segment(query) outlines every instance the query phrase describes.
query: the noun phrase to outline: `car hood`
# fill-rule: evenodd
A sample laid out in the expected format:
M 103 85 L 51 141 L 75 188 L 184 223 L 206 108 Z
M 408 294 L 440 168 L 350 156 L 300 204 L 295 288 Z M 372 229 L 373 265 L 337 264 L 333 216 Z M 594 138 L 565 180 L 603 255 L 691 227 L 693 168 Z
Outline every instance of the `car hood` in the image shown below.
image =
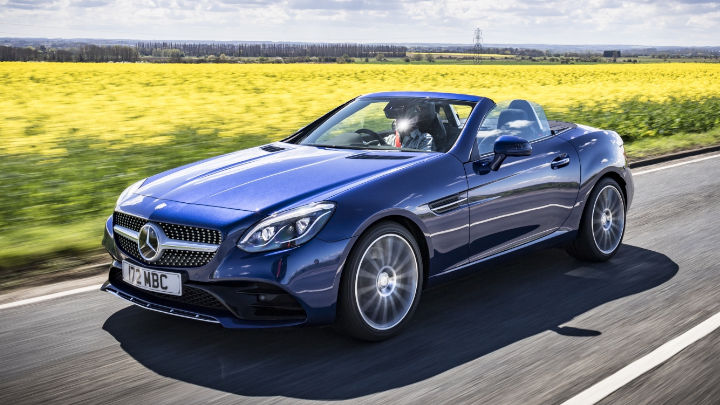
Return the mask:
M 251 211 L 255 211 L 289 205 L 348 185 L 421 160 L 430 158 L 437 154 L 384 151 L 366 151 L 326 148 L 276 143 L 232 153 L 187 165 L 150 177 L 136 193 L 145 196 L 187 203 Z

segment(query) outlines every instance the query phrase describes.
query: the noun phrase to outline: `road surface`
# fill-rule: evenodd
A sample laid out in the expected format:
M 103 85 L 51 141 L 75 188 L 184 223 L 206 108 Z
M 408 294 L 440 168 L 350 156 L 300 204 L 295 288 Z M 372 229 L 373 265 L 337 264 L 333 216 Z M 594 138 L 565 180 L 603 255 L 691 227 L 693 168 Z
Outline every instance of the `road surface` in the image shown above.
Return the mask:
M 720 311 L 720 157 L 678 166 L 674 162 L 635 170 L 643 174 L 636 176 L 636 197 L 628 218 L 625 242 L 618 254 L 609 263 L 589 264 L 574 260 L 559 249 L 539 251 L 426 292 L 411 326 L 399 337 L 376 345 L 353 341 L 325 327 L 262 331 L 225 330 L 217 326 L 171 317 L 137 308 L 97 290 L 0 310 L 0 403 L 140 403 L 144 404 L 211 403 L 268 403 L 346 401 L 356 403 L 491 403 L 534 404 L 563 403 Z M 604 399 L 601 403 L 720 403 L 720 330 L 716 330 Z

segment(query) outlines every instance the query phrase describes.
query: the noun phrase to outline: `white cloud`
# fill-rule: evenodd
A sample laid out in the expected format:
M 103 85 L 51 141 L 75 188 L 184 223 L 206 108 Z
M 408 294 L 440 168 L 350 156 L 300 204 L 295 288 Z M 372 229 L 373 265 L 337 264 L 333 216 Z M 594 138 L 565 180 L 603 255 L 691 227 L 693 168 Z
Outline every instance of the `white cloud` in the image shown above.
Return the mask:
M 590 0 L 581 3 L 574 0 L 507 0 L 500 2 L 467 0 L 158 0 L 0 0 L 0 34 L 5 36 L 228 40 L 401 42 L 432 42 L 471 43 L 473 27 L 480 26 L 484 31 L 485 41 L 491 43 L 619 44 L 660 45 L 720 45 L 717 34 L 720 30 L 720 2 L 705 0 Z

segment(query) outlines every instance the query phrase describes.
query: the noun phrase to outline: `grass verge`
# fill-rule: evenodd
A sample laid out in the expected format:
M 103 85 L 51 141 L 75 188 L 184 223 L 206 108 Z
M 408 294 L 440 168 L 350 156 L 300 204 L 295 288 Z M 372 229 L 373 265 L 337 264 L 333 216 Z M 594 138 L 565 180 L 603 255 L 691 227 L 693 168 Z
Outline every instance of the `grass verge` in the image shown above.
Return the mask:
M 703 133 L 680 133 L 668 136 L 645 138 L 641 138 L 633 142 L 626 144 L 626 152 L 630 161 L 660 156 L 676 152 L 695 149 L 720 144 L 720 127 Z

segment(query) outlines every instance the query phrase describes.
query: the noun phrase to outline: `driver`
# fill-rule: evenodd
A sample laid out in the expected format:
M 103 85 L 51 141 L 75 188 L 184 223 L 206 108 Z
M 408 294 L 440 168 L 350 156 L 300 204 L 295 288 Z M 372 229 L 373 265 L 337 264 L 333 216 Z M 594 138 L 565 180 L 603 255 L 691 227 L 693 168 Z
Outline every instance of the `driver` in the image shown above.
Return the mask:
M 396 132 L 385 137 L 385 141 L 388 145 L 400 148 L 406 148 L 427 151 L 434 151 L 434 143 L 433 136 L 426 132 L 419 130 L 428 121 L 432 121 L 435 115 L 435 109 L 433 103 L 423 103 L 409 106 L 405 109 L 404 113 L 393 122 L 393 128 Z

